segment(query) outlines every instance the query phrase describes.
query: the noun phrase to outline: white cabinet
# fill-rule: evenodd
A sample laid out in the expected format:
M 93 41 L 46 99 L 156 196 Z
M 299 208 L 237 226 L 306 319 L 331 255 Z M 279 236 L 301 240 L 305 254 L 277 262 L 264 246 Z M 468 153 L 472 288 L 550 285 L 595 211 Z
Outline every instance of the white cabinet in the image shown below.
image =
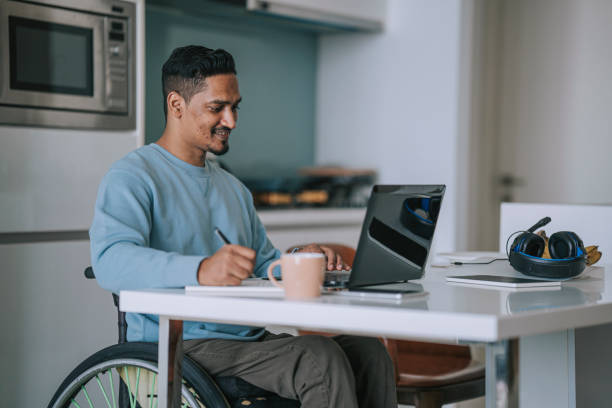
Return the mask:
M 258 213 L 266 229 L 268 235 L 273 244 L 282 252 L 295 245 L 310 243 L 335 243 L 344 244 L 356 248 L 358 243 L 360 231 L 365 214 L 365 208 L 349 208 L 345 209 L 306 209 L 284 210 L 260 210 Z
M 384 28 L 386 12 L 386 0 L 247 0 L 247 9 L 253 11 L 295 19 L 308 21 L 345 29 L 378 31 Z
M 83 270 L 90 263 L 89 241 L 84 240 L 0 245 L 0 271 L 3 277 L 0 293 L 2 301 L 0 348 L 2 352 L 2 369 L 0 373 L 1 407 L 46 407 L 57 388 L 70 371 L 92 353 L 117 342 L 117 313 L 110 293 L 104 290 L 95 282 L 84 277 Z
M 38 128 L 11 126 L 0 126 L 0 234 L 48 231 L 87 231 L 90 225 L 99 182 L 113 162 L 138 146 L 139 138 L 138 131 L 120 132 L 86 130 Z

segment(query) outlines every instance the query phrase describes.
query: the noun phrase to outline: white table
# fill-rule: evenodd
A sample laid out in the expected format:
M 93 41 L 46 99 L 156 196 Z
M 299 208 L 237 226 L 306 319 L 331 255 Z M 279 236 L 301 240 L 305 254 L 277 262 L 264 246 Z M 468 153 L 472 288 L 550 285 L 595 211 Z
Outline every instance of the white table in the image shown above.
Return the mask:
M 350 299 L 338 296 L 325 296 L 309 302 L 286 301 L 282 299 L 213 297 L 186 294 L 180 289 L 121 291 L 121 311 L 160 314 L 159 353 L 160 374 L 159 407 L 165 406 L 167 389 L 160 384 L 172 383 L 172 373 L 182 354 L 182 320 L 204 321 L 254 325 L 277 325 L 297 328 L 403 339 L 426 339 L 449 343 L 485 343 L 487 348 L 486 407 L 547 406 L 576 406 L 577 391 L 575 374 L 579 366 L 578 353 L 593 351 L 589 335 L 577 335 L 587 326 L 612 327 L 612 267 L 592 269 L 588 277 L 564 283 L 561 290 L 524 289 L 518 290 L 496 289 L 445 283 L 444 276 L 451 274 L 492 274 L 519 276 L 504 260 L 488 265 L 431 268 L 424 279 L 418 281 L 429 294 L 425 296 L 399 303 Z

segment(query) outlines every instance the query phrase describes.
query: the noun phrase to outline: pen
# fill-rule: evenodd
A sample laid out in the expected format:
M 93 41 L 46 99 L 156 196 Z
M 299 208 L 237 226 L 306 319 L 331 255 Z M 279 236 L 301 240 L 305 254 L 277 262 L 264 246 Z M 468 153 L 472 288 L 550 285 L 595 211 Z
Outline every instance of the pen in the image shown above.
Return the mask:
M 226 244 L 231 244 L 231 242 L 229 240 L 222 232 L 218 227 L 215 227 L 214 231 L 217 236 Z M 255 277 L 253 273 L 252 274 L 251 272 L 250 277 L 253 278 Z
M 214 231 L 221 240 L 226 244 L 231 244 L 229 240 L 222 232 L 218 227 L 215 227 Z

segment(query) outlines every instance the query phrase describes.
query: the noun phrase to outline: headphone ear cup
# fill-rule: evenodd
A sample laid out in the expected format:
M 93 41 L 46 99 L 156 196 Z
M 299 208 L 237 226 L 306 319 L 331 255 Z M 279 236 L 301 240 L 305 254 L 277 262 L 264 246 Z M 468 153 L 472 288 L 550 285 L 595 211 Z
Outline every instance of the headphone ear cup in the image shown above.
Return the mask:
M 561 259 L 577 257 L 581 254 L 584 254 L 584 249 L 582 241 L 576 234 L 570 231 L 562 231 L 554 233 L 549 239 L 548 248 L 552 259 Z
M 422 197 L 409 197 L 403 202 L 400 214 L 400 220 L 404 227 L 411 231 L 413 233 L 424 238 L 429 239 L 432 237 L 434 230 L 435 222 L 430 219 L 430 215 L 426 209 L 423 209 Z
M 430 220 L 430 218 L 426 210 L 419 208 L 418 208 L 414 210 L 414 213 L 419 216 L 425 220 Z
M 541 257 L 544 251 L 546 244 L 543 238 L 536 234 L 527 232 L 518 236 L 515 240 L 513 244 L 513 248 L 517 251 L 529 255 L 537 257 Z

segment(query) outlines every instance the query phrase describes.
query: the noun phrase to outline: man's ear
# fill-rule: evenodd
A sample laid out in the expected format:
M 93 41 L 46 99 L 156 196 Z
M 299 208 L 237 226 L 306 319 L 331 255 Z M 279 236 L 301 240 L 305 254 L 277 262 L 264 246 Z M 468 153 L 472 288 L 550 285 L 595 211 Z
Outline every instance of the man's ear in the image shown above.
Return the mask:
M 168 95 L 166 100 L 168 110 L 168 114 L 173 116 L 177 118 L 181 118 L 185 110 L 185 102 L 183 98 L 175 91 L 171 91 Z

